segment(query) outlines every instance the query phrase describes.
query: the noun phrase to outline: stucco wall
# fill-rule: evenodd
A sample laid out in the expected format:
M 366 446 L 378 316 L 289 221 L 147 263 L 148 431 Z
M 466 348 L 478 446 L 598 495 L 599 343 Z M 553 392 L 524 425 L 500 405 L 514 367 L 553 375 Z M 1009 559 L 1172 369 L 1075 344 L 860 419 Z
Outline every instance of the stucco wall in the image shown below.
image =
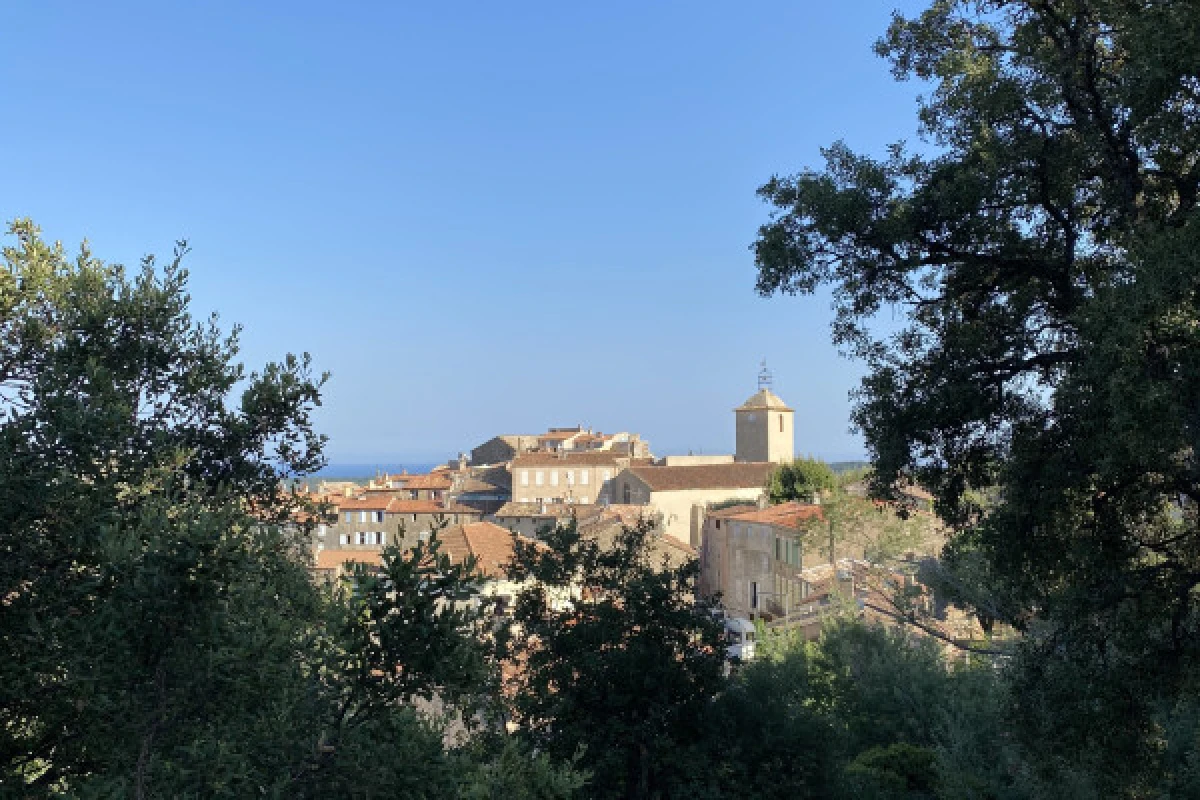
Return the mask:
M 775 541 L 778 536 L 796 538 L 798 533 L 768 525 L 721 518 L 719 528 L 716 519 L 705 520 L 701 558 L 700 592 L 708 597 L 720 592 L 723 604 L 730 614 L 745 616 L 766 613 L 778 616 L 799 608 L 805 595 L 804 581 L 799 576 L 806 563 L 803 558 L 797 566 L 775 558 Z M 753 584 L 757 584 L 758 608 L 752 606 Z
M 736 410 L 736 460 L 743 462 L 765 462 L 783 463 L 794 461 L 794 412 L 773 409 Z
M 356 545 L 356 533 L 361 532 L 381 532 L 385 534 L 383 545 L 397 545 L 401 547 L 411 547 L 417 542 L 420 534 L 429 531 L 436 525 L 438 515 L 425 513 L 385 513 L 383 522 L 377 522 L 373 512 L 367 511 L 367 521 L 362 521 L 360 511 L 349 511 L 353 521 L 345 521 L 346 512 L 339 512 L 336 522 L 326 523 L 317 529 L 318 542 L 329 549 L 379 549 L 380 544 Z M 447 526 L 480 521 L 481 515 L 447 513 L 442 516 Z M 341 534 L 349 535 L 349 544 L 341 544 Z
M 721 503 L 727 500 L 740 500 L 755 502 L 763 491 L 761 487 L 748 487 L 746 488 L 696 489 L 650 493 L 649 504 L 663 514 L 663 531 L 682 542 L 695 546 L 699 546 L 702 536 L 702 517 L 693 524 L 692 506 Z
M 513 502 L 571 502 L 589 504 L 620 501 L 613 496 L 613 481 L 620 469 L 617 464 L 603 466 L 573 465 L 565 462 L 561 465 L 537 465 L 523 466 L 518 463 L 513 465 L 511 498 Z M 541 484 L 537 483 L 540 472 Z

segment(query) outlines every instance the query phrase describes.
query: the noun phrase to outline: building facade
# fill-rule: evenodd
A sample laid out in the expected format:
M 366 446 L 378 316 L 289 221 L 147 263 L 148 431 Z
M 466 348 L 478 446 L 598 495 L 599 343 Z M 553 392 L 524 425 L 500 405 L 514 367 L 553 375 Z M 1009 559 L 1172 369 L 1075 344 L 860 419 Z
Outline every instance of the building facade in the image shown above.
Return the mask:
M 630 457 L 609 451 L 574 452 L 561 451 L 556 453 L 528 453 L 513 459 L 510 469 L 512 480 L 511 496 L 514 502 L 524 503 L 571 504 L 601 504 L 614 501 L 612 490 L 614 477 L 634 461 Z
M 354 498 L 334 498 L 328 502 L 332 508 L 323 522 L 317 526 L 317 550 L 378 550 L 391 545 L 406 548 L 427 537 L 429 532 L 442 525 L 452 525 L 480 521 L 483 512 L 464 506 L 446 506 L 431 500 L 409 500 L 385 496 L 373 492 L 365 496 Z
M 763 494 L 770 474 L 776 465 L 768 463 L 724 463 L 678 466 L 634 465 L 622 471 L 614 481 L 612 503 L 650 505 L 661 515 L 664 533 L 694 547 L 699 547 L 705 511 L 709 505 L 735 500 L 756 503 Z
M 727 613 L 750 618 L 767 615 L 781 617 L 794 613 L 804 605 L 809 591 L 802 574 L 813 558 L 806 562 L 806 541 L 820 534 L 822 516 L 820 506 L 792 502 L 764 508 L 737 506 L 709 512 L 705 518 L 700 552 L 701 572 L 698 589 L 702 596 L 720 596 Z
M 764 387 L 735 410 L 736 462 L 751 462 L 791 463 L 795 459 L 794 440 L 794 411 L 777 395 L 768 388 Z

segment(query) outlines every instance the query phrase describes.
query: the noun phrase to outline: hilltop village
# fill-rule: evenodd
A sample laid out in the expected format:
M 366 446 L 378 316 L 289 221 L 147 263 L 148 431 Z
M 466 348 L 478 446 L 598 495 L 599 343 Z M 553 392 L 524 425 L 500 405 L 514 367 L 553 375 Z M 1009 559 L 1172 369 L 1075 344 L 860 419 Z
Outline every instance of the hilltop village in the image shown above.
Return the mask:
M 610 541 L 624 526 L 641 523 L 653 527 L 655 561 L 668 566 L 698 558 L 702 571 L 697 585 L 701 595 L 718 597 L 730 617 L 806 624 L 817 634 L 819 612 L 839 590 L 858 600 L 859 608 L 870 609 L 873 596 L 882 612 L 887 598 L 866 576 L 880 567 L 867 562 L 862 547 L 837 553 L 805 545 L 825 522 L 820 502 L 768 504 L 765 488 L 774 469 L 794 460 L 794 411 L 771 387 L 768 380 L 760 380 L 759 390 L 734 409 L 735 453 L 723 455 L 653 455 L 649 442 L 634 432 L 602 433 L 583 426 L 553 427 L 540 434 L 500 434 L 425 474 L 382 474 L 364 483 L 341 481 L 320 483 L 314 496 L 328 511 L 315 530 L 315 571 L 326 580 L 342 575 L 356 563 L 379 566 L 385 546 L 412 547 L 436 530 L 443 549 L 456 561 L 473 555 L 488 585 L 484 593 L 509 599 L 520 589 L 506 582 L 503 567 L 513 552 L 513 534 L 535 540 L 547 528 L 573 519 L 582 535 Z M 915 492 L 918 504 L 928 498 Z

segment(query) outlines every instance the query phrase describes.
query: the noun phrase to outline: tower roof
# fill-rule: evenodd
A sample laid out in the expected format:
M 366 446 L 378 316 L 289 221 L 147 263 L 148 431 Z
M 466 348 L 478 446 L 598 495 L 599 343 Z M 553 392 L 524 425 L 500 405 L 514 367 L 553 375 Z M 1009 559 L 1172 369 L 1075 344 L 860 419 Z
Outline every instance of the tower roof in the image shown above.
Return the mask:
M 768 409 L 782 411 L 792 411 L 781 398 L 768 388 L 764 387 L 748 399 L 734 411 L 750 411 Z

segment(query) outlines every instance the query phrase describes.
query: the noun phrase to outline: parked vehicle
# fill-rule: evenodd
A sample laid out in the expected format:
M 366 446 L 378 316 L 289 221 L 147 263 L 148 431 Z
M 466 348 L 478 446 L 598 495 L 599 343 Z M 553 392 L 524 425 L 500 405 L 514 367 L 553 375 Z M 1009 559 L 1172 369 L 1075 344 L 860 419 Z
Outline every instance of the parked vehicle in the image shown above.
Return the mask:
M 756 631 L 754 624 L 750 620 L 742 618 L 726 618 L 724 622 L 727 641 L 726 654 L 728 659 L 732 661 L 748 662 L 754 659 L 756 647 L 755 637 Z

